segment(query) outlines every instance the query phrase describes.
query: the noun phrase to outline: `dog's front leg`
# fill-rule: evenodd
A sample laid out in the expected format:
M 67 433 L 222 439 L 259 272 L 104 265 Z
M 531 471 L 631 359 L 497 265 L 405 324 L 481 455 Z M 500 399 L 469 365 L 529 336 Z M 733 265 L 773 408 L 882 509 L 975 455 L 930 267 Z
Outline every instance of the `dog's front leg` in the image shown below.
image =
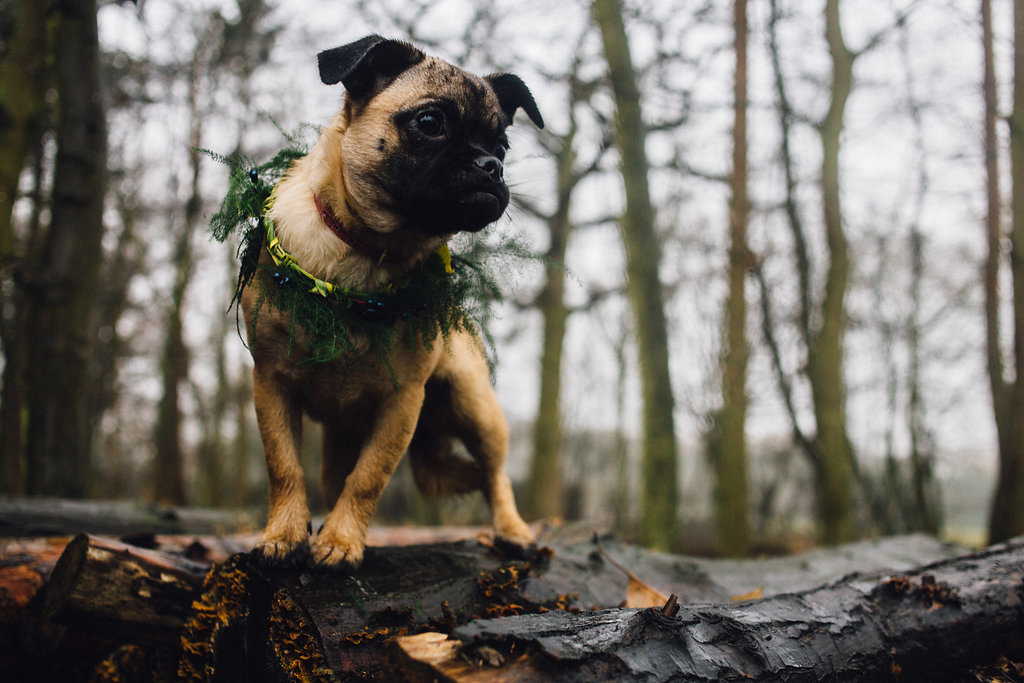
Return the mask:
M 385 486 L 410 444 L 425 394 L 423 386 L 410 383 L 381 406 L 370 435 L 333 508 L 329 513 L 311 549 L 313 565 L 323 569 L 351 570 L 359 565 L 363 557 L 367 528 Z
M 254 373 L 254 399 L 259 429 L 263 443 L 269 480 L 269 508 L 267 525 L 253 552 L 266 564 L 280 566 L 297 566 L 303 564 L 309 551 L 310 519 L 303 474 L 299 459 L 302 424 L 302 413 L 300 408 L 284 394 L 283 388 L 271 377 L 267 377 L 257 369 Z

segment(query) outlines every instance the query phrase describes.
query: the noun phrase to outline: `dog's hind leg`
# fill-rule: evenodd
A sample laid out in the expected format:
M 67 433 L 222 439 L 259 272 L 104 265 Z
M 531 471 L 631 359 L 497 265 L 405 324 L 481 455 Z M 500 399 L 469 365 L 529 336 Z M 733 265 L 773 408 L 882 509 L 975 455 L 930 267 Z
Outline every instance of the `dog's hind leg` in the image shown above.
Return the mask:
M 324 506 L 328 510 L 332 509 L 343 491 L 347 478 L 354 468 L 359 456 L 365 436 L 365 429 L 360 429 L 352 424 L 335 421 L 324 421 L 322 424 L 321 485 Z
M 307 553 L 310 530 L 310 519 L 303 474 L 299 458 L 302 424 L 301 410 L 294 403 L 281 394 L 281 387 L 271 378 L 265 377 L 258 369 L 254 369 L 254 400 L 261 437 L 263 442 L 269 481 L 269 507 L 267 525 L 253 552 L 264 564 L 288 566 L 302 564 Z
M 458 456 L 452 450 L 455 428 L 450 383 L 447 379 L 435 379 L 427 381 L 424 403 L 413 439 L 409 448 L 409 457 L 415 483 L 421 494 L 432 499 L 441 499 L 483 489 L 483 471 L 478 462 Z
M 505 469 L 509 440 L 509 429 L 497 397 L 491 385 L 489 368 L 477 341 L 468 335 L 455 335 L 451 340 L 451 356 L 453 360 L 446 375 L 451 387 L 451 403 L 455 432 L 480 468 L 480 487 L 491 509 L 493 527 L 498 541 L 511 544 L 526 551 L 533 545 L 534 535 L 517 510 L 511 482 Z

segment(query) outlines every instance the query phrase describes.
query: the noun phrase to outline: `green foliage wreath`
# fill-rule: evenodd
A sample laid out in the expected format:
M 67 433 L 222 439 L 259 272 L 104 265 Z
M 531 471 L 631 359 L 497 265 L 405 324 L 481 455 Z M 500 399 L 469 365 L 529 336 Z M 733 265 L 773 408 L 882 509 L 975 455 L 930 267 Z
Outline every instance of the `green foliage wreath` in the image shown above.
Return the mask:
M 390 368 L 388 358 L 397 343 L 430 345 L 438 336 L 447 337 L 452 331 L 476 328 L 484 336 L 493 357 L 493 341 L 486 330 L 492 304 L 503 299 L 496 273 L 507 270 L 501 266 L 517 259 L 536 259 L 515 236 L 501 236 L 495 246 L 475 237 L 461 254 L 442 249 L 428 257 L 408 275 L 378 291 L 370 292 L 345 288 L 319 280 L 300 268 L 276 242 L 273 223 L 265 214 L 273 189 L 290 166 L 308 152 L 296 134 L 286 136 L 288 145 L 262 165 L 242 156 L 225 156 L 206 150 L 201 152 L 229 166 L 229 188 L 218 212 L 212 216 L 210 225 L 213 238 L 222 242 L 236 234 L 240 236 L 239 254 L 240 268 L 232 305 L 236 305 L 240 295 L 259 270 L 267 268 L 269 277 L 257 278 L 260 288 L 256 314 L 266 303 L 291 314 L 293 336 L 296 324 L 306 329 L 312 337 L 305 362 L 324 363 L 354 349 L 355 339 L 367 339 L 382 362 Z M 258 262 L 264 246 L 271 247 L 277 264 L 269 267 Z

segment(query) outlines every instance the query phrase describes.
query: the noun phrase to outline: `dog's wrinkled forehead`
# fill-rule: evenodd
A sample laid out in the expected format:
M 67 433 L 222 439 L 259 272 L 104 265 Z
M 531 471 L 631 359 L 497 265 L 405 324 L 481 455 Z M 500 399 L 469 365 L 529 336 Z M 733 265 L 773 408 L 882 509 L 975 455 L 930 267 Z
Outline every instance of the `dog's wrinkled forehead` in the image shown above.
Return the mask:
M 457 105 L 463 114 L 480 119 L 480 123 L 496 128 L 507 126 L 510 122 L 505 118 L 497 96 L 491 86 L 483 79 L 438 58 L 428 57 L 423 61 L 399 75 L 393 82 L 377 95 L 383 105 L 394 110 L 416 101 L 443 100 Z
M 383 97 L 392 111 L 398 111 L 404 103 L 434 97 L 447 100 L 460 105 L 463 112 L 473 112 L 477 116 L 495 116 L 500 126 L 510 125 L 517 109 L 522 108 L 538 128 L 544 128 L 543 119 L 529 90 L 519 77 L 508 73 L 492 74 L 484 78 L 477 77 L 438 58 L 428 56 L 411 44 L 372 35 L 349 44 L 318 53 L 318 64 L 322 82 L 329 85 L 341 83 L 345 86 L 347 104 L 351 111 L 359 113 L 371 103 Z

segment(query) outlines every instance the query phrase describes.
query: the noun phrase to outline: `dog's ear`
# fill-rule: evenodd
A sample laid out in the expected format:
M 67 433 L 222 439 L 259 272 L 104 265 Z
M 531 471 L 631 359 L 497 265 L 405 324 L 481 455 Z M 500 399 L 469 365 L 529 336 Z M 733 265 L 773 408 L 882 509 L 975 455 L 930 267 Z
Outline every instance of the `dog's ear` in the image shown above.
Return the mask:
M 357 100 L 368 100 L 389 84 L 401 73 L 424 59 L 424 53 L 408 43 L 384 38 L 378 35 L 371 35 L 352 43 L 320 52 L 318 56 L 319 73 L 323 83 L 331 85 L 341 82 L 351 97 Z
M 497 96 L 501 107 L 509 122 L 511 122 L 517 109 L 522 108 L 526 113 L 531 121 L 539 128 L 544 129 L 544 122 L 536 103 L 530 91 L 523 81 L 517 75 L 506 73 L 488 75 L 486 78 Z

